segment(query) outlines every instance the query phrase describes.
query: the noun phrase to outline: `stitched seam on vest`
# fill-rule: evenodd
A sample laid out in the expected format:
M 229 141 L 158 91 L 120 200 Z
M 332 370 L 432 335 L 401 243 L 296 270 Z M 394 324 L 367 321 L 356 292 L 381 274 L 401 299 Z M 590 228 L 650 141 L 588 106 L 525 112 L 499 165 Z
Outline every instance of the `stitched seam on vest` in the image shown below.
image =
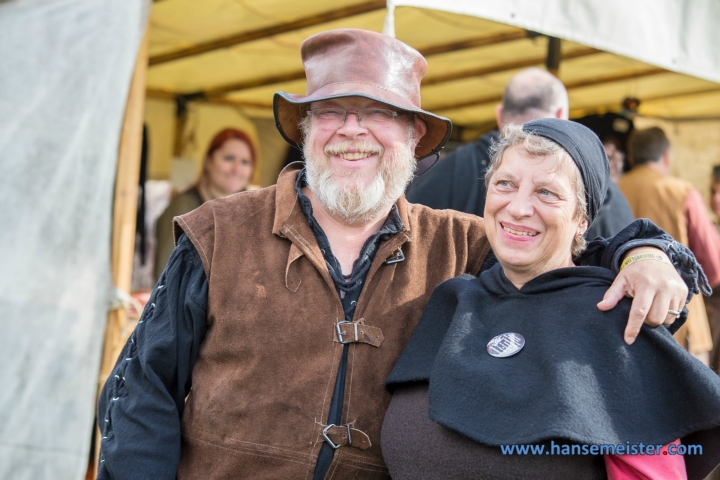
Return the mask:
M 312 253 L 316 260 L 319 260 L 315 253 L 312 249 L 310 244 L 290 225 L 285 225 L 286 231 L 291 234 L 292 234 L 293 238 L 306 247 L 308 251 Z M 323 261 L 324 264 L 324 258 Z
M 305 465 L 311 465 L 315 459 L 310 455 L 289 450 L 285 450 L 280 448 L 262 444 L 257 444 L 250 442 L 240 442 L 253 445 L 257 445 L 272 449 L 290 452 L 294 455 L 293 456 L 279 453 L 275 454 L 272 452 L 256 452 L 247 450 L 239 446 L 239 448 L 234 448 L 228 445 L 215 442 L 198 437 L 193 437 L 191 440 L 239 454 L 282 459 L 291 461 Z M 300 456 L 308 457 L 308 459 L 304 461 L 296 458 Z
M 386 465 L 383 463 L 372 462 L 372 460 L 366 457 L 350 453 L 349 454 L 350 450 L 345 450 L 337 459 L 341 461 L 346 458 L 350 460 L 365 464 L 372 465 L 379 467 L 381 467 L 386 470 Z
M 337 460 L 333 461 L 335 462 L 331 462 L 330 471 L 326 474 L 327 480 L 333 480 L 335 474 L 337 470 L 339 464 Z M 328 475 L 329 472 L 329 477 Z
M 209 260 L 202 246 L 199 241 L 183 218 L 179 216 L 178 221 L 182 221 L 182 222 L 185 226 L 187 230 L 186 231 L 187 234 L 191 235 L 195 242 L 193 242 L 200 250 L 209 268 L 210 264 Z
M 336 470 L 341 465 L 367 471 L 380 473 L 384 473 L 388 474 L 388 468 L 383 464 L 378 464 L 352 459 L 347 459 L 351 462 L 343 461 L 344 456 L 338 456 L 336 463 Z
M 303 456 L 312 454 L 307 454 L 301 453 L 295 450 L 285 449 L 287 448 L 278 447 L 267 444 L 258 443 L 240 440 L 232 440 L 234 443 L 241 444 L 251 445 L 259 447 L 268 448 L 290 453 L 294 455 L 298 455 Z M 186 438 L 190 438 L 200 440 L 209 443 L 221 445 L 227 445 L 226 443 L 218 442 L 214 439 L 210 437 L 203 435 L 196 435 L 190 436 L 186 435 Z

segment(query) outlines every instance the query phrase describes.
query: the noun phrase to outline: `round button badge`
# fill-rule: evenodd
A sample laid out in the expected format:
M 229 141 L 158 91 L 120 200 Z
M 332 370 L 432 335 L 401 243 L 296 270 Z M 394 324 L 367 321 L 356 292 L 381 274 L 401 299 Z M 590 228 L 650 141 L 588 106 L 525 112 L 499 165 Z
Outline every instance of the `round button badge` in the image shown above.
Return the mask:
M 492 357 L 502 358 L 512 356 L 519 352 L 525 346 L 525 340 L 523 336 L 517 333 L 503 333 L 493 338 L 487 345 L 487 351 Z

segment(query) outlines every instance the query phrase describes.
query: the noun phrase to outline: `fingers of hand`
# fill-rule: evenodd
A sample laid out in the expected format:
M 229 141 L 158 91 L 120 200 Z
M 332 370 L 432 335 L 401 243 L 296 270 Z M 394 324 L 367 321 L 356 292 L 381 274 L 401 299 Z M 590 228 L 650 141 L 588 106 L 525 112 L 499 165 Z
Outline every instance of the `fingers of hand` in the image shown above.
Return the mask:
M 668 263 L 653 261 L 641 261 L 630 265 L 621 272 L 626 274 L 626 279 L 630 290 L 635 293 L 627 329 L 625 333 L 625 339 L 628 344 L 632 343 L 637 335 L 643 322 L 651 326 L 671 323 L 676 319 L 670 316 L 668 310 L 677 309 L 678 305 L 683 305 L 687 294 L 687 288 L 673 266 Z
M 654 297 L 647 316 L 644 323 L 650 326 L 658 326 L 666 323 L 669 319 L 669 310 L 676 306 L 672 293 L 664 289 L 654 292 Z M 671 318 L 674 320 L 675 316 Z
M 609 289 L 606 292 L 602 301 L 597 304 L 598 309 L 605 311 L 609 310 L 615 307 L 620 300 L 626 296 L 632 296 L 632 292 L 629 290 L 629 286 L 626 280 L 626 276 L 624 272 L 620 272 Z
M 638 334 L 643 323 L 647 323 L 648 315 L 651 311 L 654 298 L 654 294 L 650 291 L 646 289 L 641 289 L 636 291 L 633 300 L 626 329 L 624 335 L 625 342 L 630 346 L 634 341 Z M 665 319 L 663 318 L 660 323 Z

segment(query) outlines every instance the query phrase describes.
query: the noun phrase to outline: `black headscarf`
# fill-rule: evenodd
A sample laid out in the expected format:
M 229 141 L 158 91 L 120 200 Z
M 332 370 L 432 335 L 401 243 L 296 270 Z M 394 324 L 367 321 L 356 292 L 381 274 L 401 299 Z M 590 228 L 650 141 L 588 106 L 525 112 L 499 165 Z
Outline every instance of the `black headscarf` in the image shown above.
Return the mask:
M 603 204 L 609 178 L 609 162 L 602 144 L 596 134 L 585 126 L 575 122 L 553 118 L 542 118 L 525 123 L 522 127 L 523 131 L 532 133 L 550 139 L 565 149 L 574 161 L 580 171 L 584 186 L 587 206 L 588 224 L 592 223 Z

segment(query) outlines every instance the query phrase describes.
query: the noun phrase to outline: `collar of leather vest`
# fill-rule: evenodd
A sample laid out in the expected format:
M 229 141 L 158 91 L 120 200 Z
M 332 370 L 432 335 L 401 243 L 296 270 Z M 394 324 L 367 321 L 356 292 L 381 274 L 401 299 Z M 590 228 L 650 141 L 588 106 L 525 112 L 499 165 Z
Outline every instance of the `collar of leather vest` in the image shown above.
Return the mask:
M 298 214 L 305 220 L 295 188 L 297 176 L 304 167 L 303 162 L 293 162 L 283 169 L 278 178 L 276 189 L 276 207 L 273 225 L 273 234 L 280 236 L 285 236 L 282 231 L 284 225 L 295 223 Z M 408 214 L 409 204 L 403 194 L 396 203 L 403 226 L 401 233 L 407 237 L 407 241 L 412 241 L 410 219 Z

